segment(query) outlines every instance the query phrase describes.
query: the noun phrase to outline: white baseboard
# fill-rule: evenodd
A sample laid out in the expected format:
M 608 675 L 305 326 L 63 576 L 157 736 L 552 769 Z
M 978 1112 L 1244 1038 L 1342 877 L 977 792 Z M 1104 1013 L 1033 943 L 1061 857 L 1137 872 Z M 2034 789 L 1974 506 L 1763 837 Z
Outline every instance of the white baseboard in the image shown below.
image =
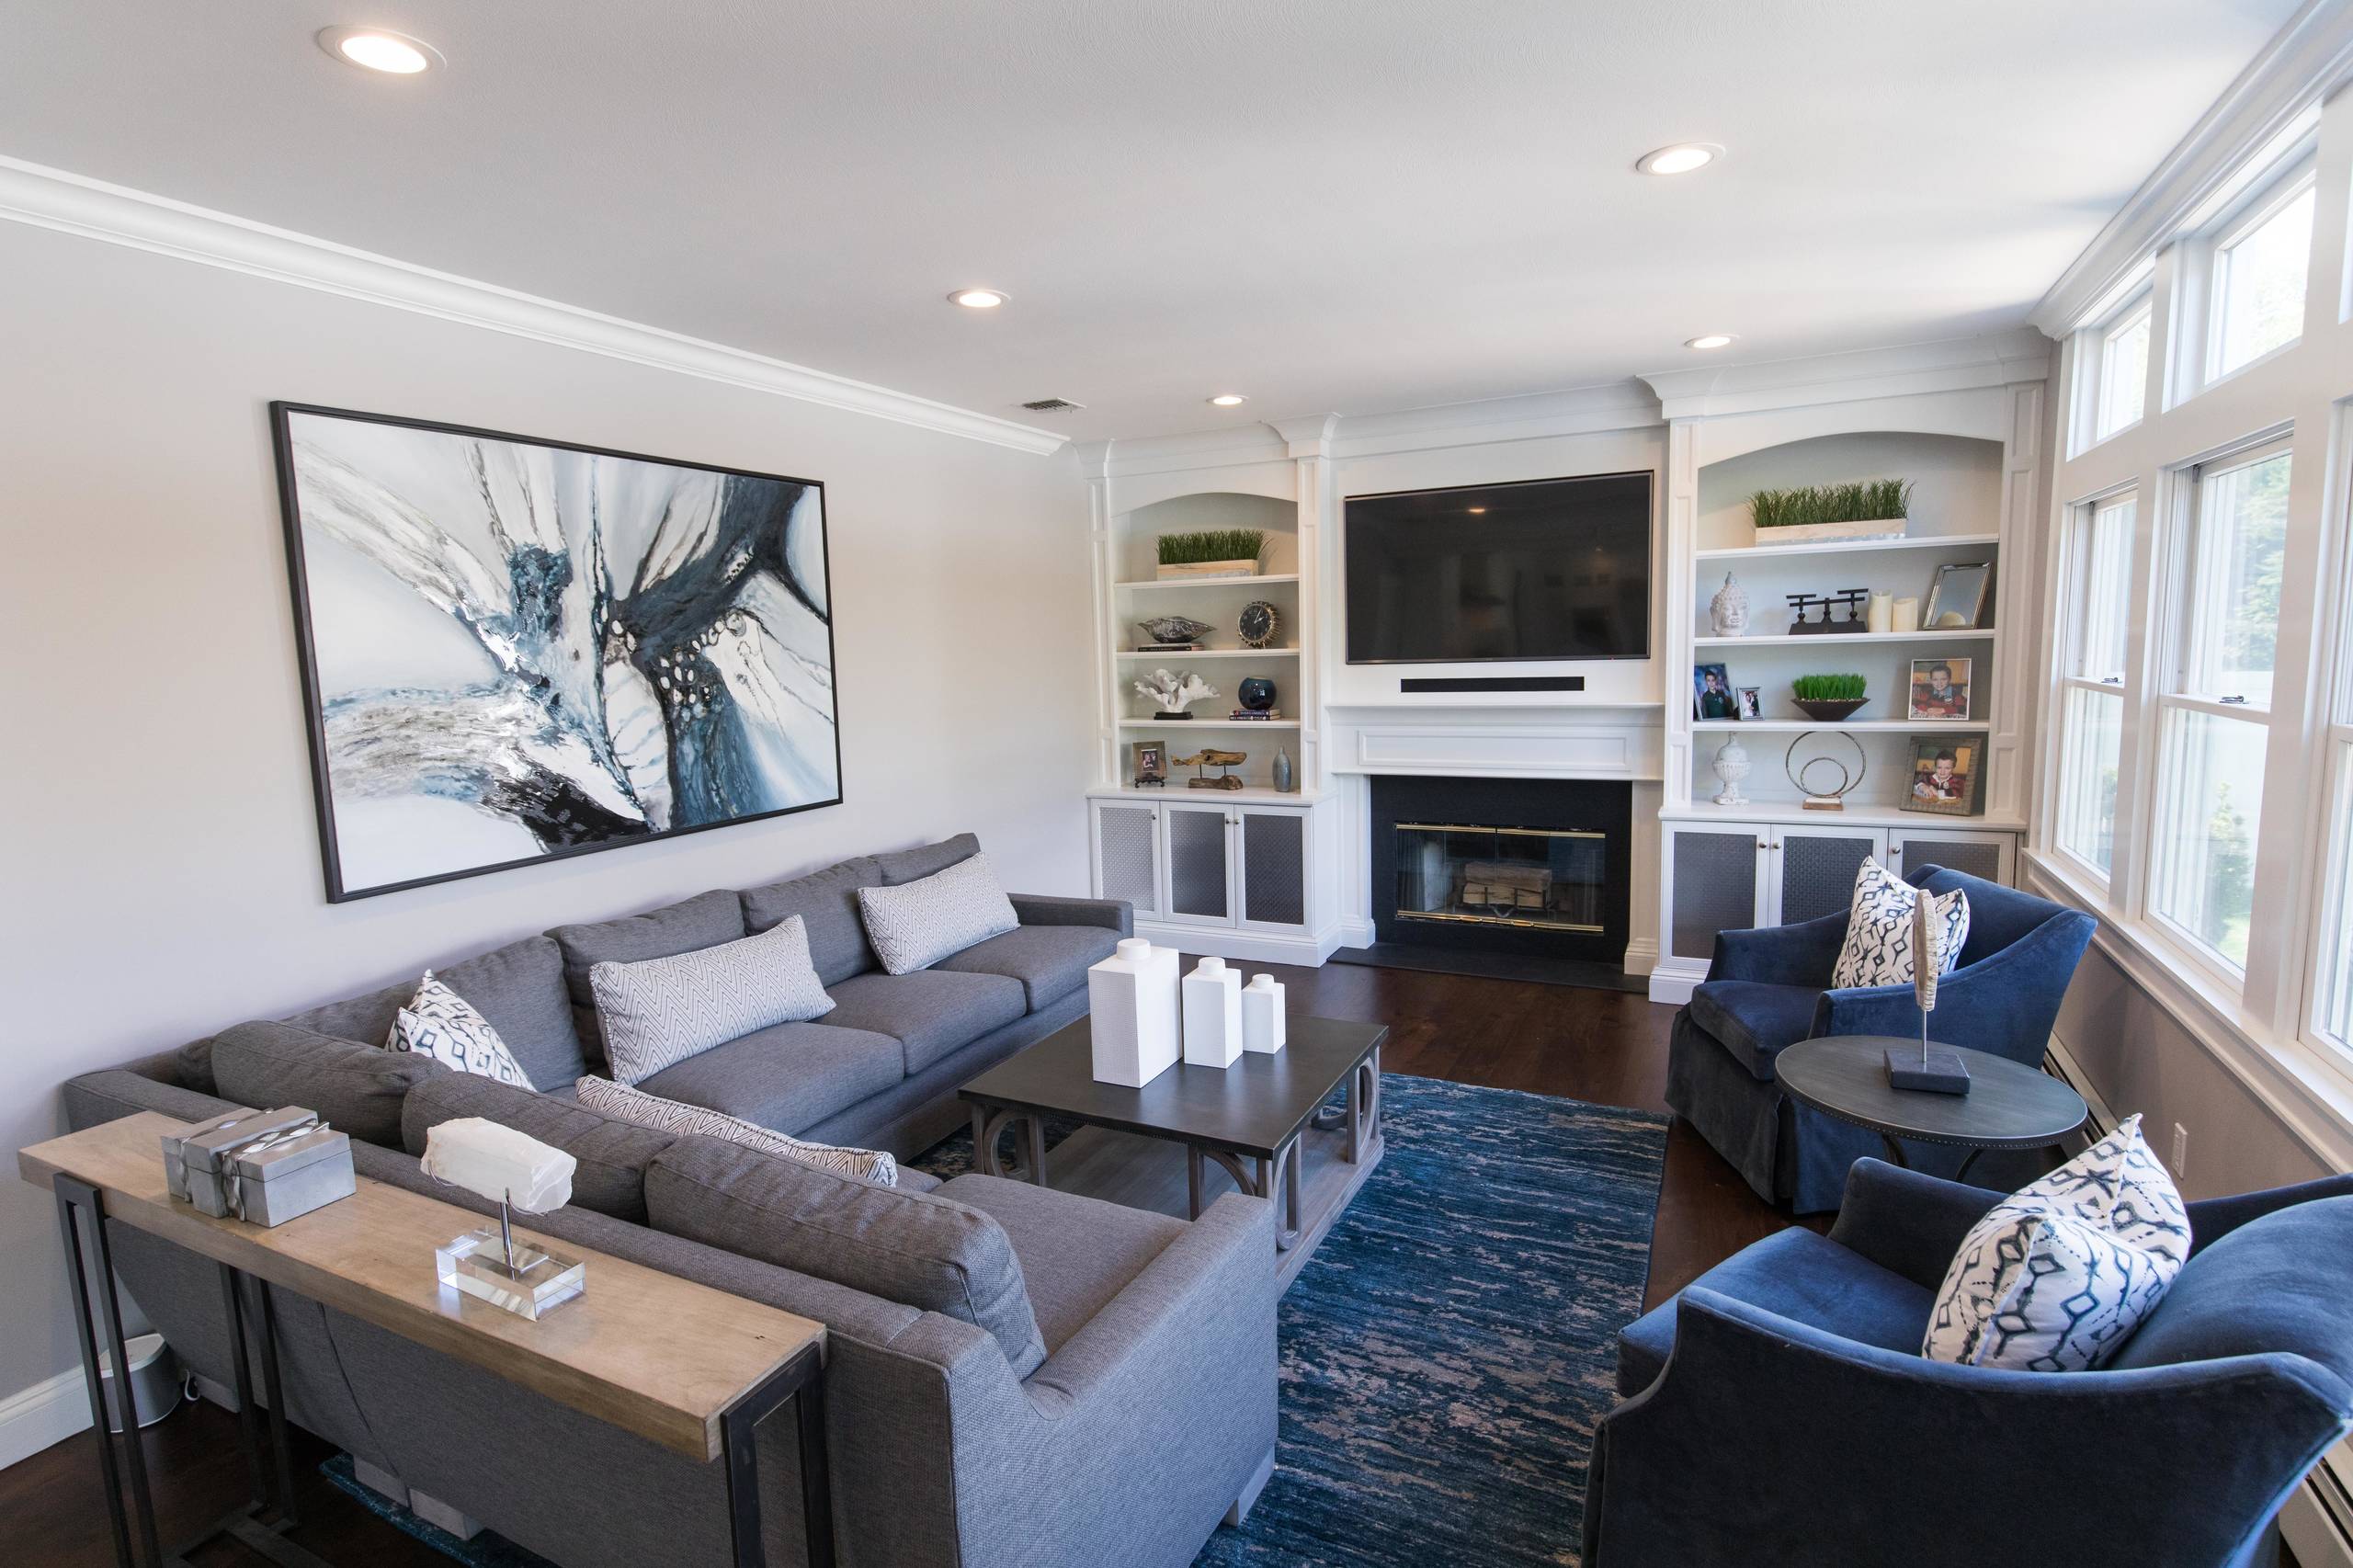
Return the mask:
M 1366 948 L 1373 945 L 1377 937 L 1375 924 L 1368 917 L 1344 917 L 1340 924 L 1340 945 L 1355 948 Z
M 1654 1003 L 1679 1006 L 1688 1002 L 1696 986 L 1706 979 L 1708 965 L 1705 960 L 1663 958 L 1656 960 L 1649 974 L 1649 999 Z
M 1135 933 L 1159 946 L 1171 947 L 1188 954 L 1214 955 L 1230 960 L 1311 967 L 1320 967 L 1342 943 L 1340 928 L 1336 926 L 1319 936 L 1296 936 L 1220 927 L 1206 927 L 1140 919 L 1135 922 Z
M 75 1366 L 0 1401 L 0 1470 L 11 1466 L 90 1426 L 89 1406 L 82 1369 Z
M 2302 1568 L 2353 1568 L 2353 1444 L 2339 1444 L 2284 1505 L 2279 1517 L 2282 1534 Z
M 1631 975 L 1647 975 L 1654 971 L 1658 959 L 1658 949 L 1654 939 L 1643 938 L 1630 941 L 1625 950 L 1622 968 L 1623 972 Z

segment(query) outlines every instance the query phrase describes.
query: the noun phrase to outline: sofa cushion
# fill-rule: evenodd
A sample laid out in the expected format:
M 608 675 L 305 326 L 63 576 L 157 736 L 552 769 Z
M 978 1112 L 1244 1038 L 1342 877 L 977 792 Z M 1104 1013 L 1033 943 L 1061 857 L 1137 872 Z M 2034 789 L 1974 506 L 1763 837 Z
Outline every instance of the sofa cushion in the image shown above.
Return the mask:
M 1016 1255 L 1001 1224 L 984 1212 L 938 1197 L 878 1187 L 710 1139 L 689 1136 L 657 1157 L 647 1176 L 647 1198 L 654 1227 L 904 1304 L 970 1322 L 995 1336 L 1017 1376 L 1027 1376 L 1046 1354 Z
M 1858 1343 L 1907 1355 L 1917 1355 L 1935 1299 L 1931 1290 L 1804 1228 L 1791 1227 L 1757 1243 L 1701 1275 L 1693 1284 Z M 1621 1331 L 1619 1341 L 1618 1390 L 1629 1397 L 1654 1383 L 1672 1350 L 1677 1301 L 1671 1298 Z
M 998 974 L 1019 982 L 1024 990 L 1028 1011 L 1035 1012 L 1086 985 L 1088 967 L 1112 955 L 1121 933 L 1113 928 L 1096 926 L 1025 926 L 983 940 L 939 961 L 933 971 Z
M 2309 1358 L 2353 1387 L 2353 1335 L 2347 1327 L 2353 1300 L 2353 1196 L 2301 1202 L 2250 1221 L 2194 1253 L 2155 1310 L 2103 1365 L 2109 1369 L 2143 1369 L 2244 1355 L 2286 1352 Z
M 401 1112 L 401 1143 L 411 1155 L 422 1156 L 430 1129 L 449 1119 L 477 1117 L 496 1122 L 571 1154 L 576 1162 L 570 1202 L 620 1220 L 645 1222 L 644 1172 L 654 1158 L 677 1140 L 676 1133 L 647 1129 L 565 1099 L 474 1074 L 452 1072 L 420 1084 L 409 1094 Z
M 1821 991 L 1816 988 L 1744 981 L 1710 981 L 1696 987 L 1688 1004 L 1692 1020 L 1725 1048 L 1755 1078 L 1770 1083 L 1775 1076 L 1774 1059 L 1781 1050 L 1809 1037 Z
M 715 890 L 645 914 L 598 923 L 561 926 L 547 934 L 561 949 L 563 974 L 578 1037 L 586 1052 L 601 1060 L 603 1053 L 602 1035 L 597 1020 L 591 970 L 601 961 L 635 962 L 665 957 L 740 938 L 746 935 L 741 896 L 730 890 Z M 569 1084 L 580 1074 L 576 1070 L 560 1081 Z M 526 1070 L 537 1073 L 527 1060 Z
M 219 1096 L 233 1103 L 266 1109 L 287 1106 L 305 1108 L 354 1139 L 392 1149 L 401 1148 L 403 1106 L 413 1087 L 451 1070 L 428 1057 L 361 1044 L 283 1023 L 257 1021 L 238 1025 L 214 1038 L 210 1062 Z
M 434 971 L 438 979 L 483 1015 L 532 1083 L 570 1084 L 583 1069 L 583 1051 L 566 992 L 562 949 L 550 937 L 538 935 Z M 309 1009 L 281 1020 L 290 1025 L 372 1046 L 383 1045 L 393 1027 L 398 1011 L 415 997 L 420 982 L 413 979 L 373 992 Z
M 886 1186 L 899 1186 L 897 1163 L 891 1153 L 804 1142 L 719 1111 L 667 1099 L 598 1076 L 585 1075 L 574 1086 L 579 1103 L 592 1110 L 676 1137 L 688 1134 L 707 1136 L 841 1175 Z
M 884 885 L 881 869 L 870 857 L 847 860 L 803 877 L 744 891 L 740 895 L 746 928 L 753 933 L 764 932 L 791 915 L 801 915 L 806 930 L 812 960 L 822 982 L 827 986 L 878 967 L 857 909 L 857 889 Z
M 1020 1017 L 1026 1010 L 1023 989 L 1017 982 L 999 975 L 926 970 L 896 976 L 877 971 L 856 976 L 836 984 L 830 993 L 835 1007 L 825 1018 L 828 1025 L 892 1036 L 902 1044 L 904 1074 L 912 1075 L 990 1030 Z
M 967 1174 L 942 1185 L 938 1194 L 989 1214 L 1004 1228 L 1018 1262 L 1048 1356 L 1052 1355 L 1127 1287 L 1162 1251 L 1187 1230 L 1186 1222 L 1170 1216 L 987 1175 Z
M 802 920 L 790 915 L 766 932 L 699 949 L 637 962 L 600 961 L 592 967 L 591 981 L 611 1077 L 621 1084 L 635 1084 L 665 1067 L 750 1032 L 782 1023 L 817 1018 L 834 1007 L 810 961 Z
M 871 859 L 881 872 L 884 885 L 895 886 L 929 877 L 977 854 L 981 848 L 976 835 L 968 832 L 931 845 L 874 856 Z
M 488 1019 L 428 970 L 412 1001 L 396 1013 L 394 1025 L 384 1044 L 388 1050 L 423 1053 L 461 1073 L 481 1074 L 507 1085 L 528 1089 L 534 1086 Z
M 1019 920 L 984 855 L 975 855 L 927 879 L 893 887 L 858 890 L 860 911 L 869 938 L 883 969 L 895 976 L 924 969 L 989 937 L 1017 929 Z
M 650 1095 L 707 1108 L 791 1135 L 900 1082 L 904 1075 L 903 1048 L 894 1037 L 822 1023 L 790 1022 L 762 1029 L 676 1063 L 642 1081 L 641 1086 Z

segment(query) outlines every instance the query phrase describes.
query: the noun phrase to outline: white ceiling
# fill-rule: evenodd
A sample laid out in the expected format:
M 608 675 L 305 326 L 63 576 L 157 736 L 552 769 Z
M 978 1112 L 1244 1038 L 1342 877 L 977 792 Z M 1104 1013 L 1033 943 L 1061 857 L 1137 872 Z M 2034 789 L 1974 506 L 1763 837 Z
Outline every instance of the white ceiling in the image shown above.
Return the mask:
M 1736 332 L 1728 362 L 1941 338 L 2012 326 L 2295 7 L 2295 0 L 12 0 L 0 31 L 0 153 L 1086 438 L 1169 433 L 1313 412 L 1363 413 L 1607 382 L 1693 361 L 1687 336 Z M 335 22 L 398 28 L 438 45 L 449 67 L 415 80 L 371 76 L 327 59 L 312 34 Z M 1635 156 L 1680 139 L 1723 142 L 1728 158 L 1694 176 L 1638 177 Z M 947 305 L 948 289 L 980 281 L 1011 291 L 1012 305 L 983 315 Z M 1079 415 L 1029 416 L 1014 405 L 1054 394 L 1089 405 Z M 1233 412 L 1202 402 L 1230 388 L 1253 399 Z

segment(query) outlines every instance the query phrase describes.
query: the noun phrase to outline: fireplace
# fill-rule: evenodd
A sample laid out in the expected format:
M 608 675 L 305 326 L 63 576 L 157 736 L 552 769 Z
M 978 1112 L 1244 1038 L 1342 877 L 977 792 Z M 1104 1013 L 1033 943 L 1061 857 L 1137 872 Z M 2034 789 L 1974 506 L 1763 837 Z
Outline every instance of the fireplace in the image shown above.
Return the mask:
M 1631 787 L 1617 781 L 1380 776 L 1371 780 L 1370 815 L 1371 913 L 1379 943 L 1620 965 L 1627 945 Z

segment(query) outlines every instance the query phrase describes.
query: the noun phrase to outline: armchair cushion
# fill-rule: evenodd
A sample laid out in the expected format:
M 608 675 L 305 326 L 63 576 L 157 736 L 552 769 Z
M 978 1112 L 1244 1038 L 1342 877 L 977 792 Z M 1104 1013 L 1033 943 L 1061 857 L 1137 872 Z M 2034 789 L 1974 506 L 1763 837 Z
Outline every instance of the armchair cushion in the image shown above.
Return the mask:
M 1821 989 L 1801 984 L 1780 984 L 1747 980 L 1711 980 L 1697 986 L 1688 1004 L 1692 1019 L 1760 1082 L 1771 1082 L 1775 1075 L 1775 1057 L 1786 1047 L 1811 1036 Z
M 1165 1215 L 1013 1180 L 974 1173 L 959 1176 L 940 1187 L 938 1195 L 989 1214 L 1003 1227 L 1021 1270 L 1047 1354 L 1052 1356 L 1188 1229 L 1185 1221 Z
M 1905 1355 L 1916 1355 L 1927 1325 L 1934 1298 L 1932 1290 L 1809 1230 L 1790 1227 L 1756 1244 L 1700 1276 L 1695 1285 L 1843 1338 Z M 1655 1381 L 1674 1347 L 1677 1301 L 1670 1299 L 1620 1332 L 1617 1384 L 1621 1396 L 1637 1393 Z
M 2106 1365 L 2116 1369 L 2156 1367 L 2287 1350 L 2319 1363 L 2353 1389 L 2353 1335 L 2347 1332 L 2348 1303 L 2353 1303 L 2353 1197 L 2334 1197 L 2299 1203 L 2249 1221 L 2197 1251 L 2157 1308 Z

